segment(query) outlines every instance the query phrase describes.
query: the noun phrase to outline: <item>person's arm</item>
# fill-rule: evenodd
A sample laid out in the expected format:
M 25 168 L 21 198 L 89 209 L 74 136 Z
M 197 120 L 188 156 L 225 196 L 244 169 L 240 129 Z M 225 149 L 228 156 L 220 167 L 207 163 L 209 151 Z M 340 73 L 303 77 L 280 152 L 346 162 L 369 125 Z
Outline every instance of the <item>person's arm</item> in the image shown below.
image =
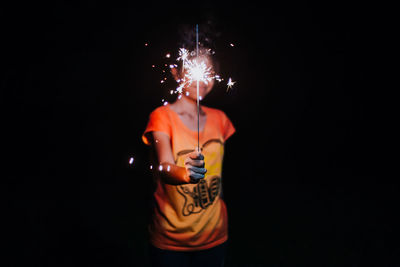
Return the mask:
M 180 167 L 175 164 L 169 137 L 168 135 L 162 132 L 153 131 L 150 136 L 151 138 L 151 143 L 156 155 L 157 160 L 159 164 L 154 170 L 159 172 L 162 180 L 167 184 L 176 185 L 192 183 L 197 183 L 199 180 L 204 178 L 204 174 L 206 173 L 206 169 L 204 167 L 204 157 L 201 153 L 195 152 L 190 153 L 185 160 L 185 167 Z

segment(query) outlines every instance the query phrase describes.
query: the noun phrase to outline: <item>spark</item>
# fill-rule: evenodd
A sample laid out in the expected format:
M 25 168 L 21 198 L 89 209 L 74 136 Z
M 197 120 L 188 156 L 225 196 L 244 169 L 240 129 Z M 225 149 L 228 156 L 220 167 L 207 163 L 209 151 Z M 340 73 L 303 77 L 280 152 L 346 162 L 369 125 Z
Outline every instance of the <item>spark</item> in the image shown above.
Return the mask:
M 154 169 L 153 168 L 153 165 L 150 165 L 150 170 Z
M 184 62 L 185 61 L 186 61 L 189 54 L 188 50 L 187 50 L 184 48 L 180 48 L 179 51 L 179 56 L 177 60 L 179 61 L 180 60 Z
M 189 51 L 184 48 L 179 48 L 179 56 L 176 61 L 182 61 L 182 65 L 184 74 L 183 79 L 178 79 L 179 86 L 177 87 L 176 92 L 182 93 L 182 89 L 190 85 L 194 82 L 202 82 L 206 84 L 213 80 L 220 82 L 223 80 L 218 74 L 212 74 L 212 67 L 208 65 L 206 61 L 201 59 L 201 57 L 197 56 L 196 51 Z M 206 50 L 206 54 L 214 54 L 214 51 L 211 51 L 211 49 Z M 193 57 L 196 57 L 190 60 L 189 55 Z M 190 95 L 186 91 L 186 96 Z
M 177 92 L 181 94 L 183 89 L 184 84 L 180 84 L 176 90 Z
M 232 47 L 236 46 L 232 43 L 230 43 L 230 46 Z
M 185 69 L 185 63 L 187 60 L 188 54 L 188 50 L 187 50 L 184 48 L 180 48 L 179 51 L 179 57 L 177 58 L 178 62 L 180 59 L 182 62 L 182 71 L 186 70 Z
M 230 77 L 227 84 L 227 91 L 232 88 L 232 86 L 237 82 L 232 81 L 232 80 Z
M 167 170 L 169 173 L 170 169 L 170 165 L 167 166 Z
M 195 81 L 203 82 L 207 84 L 215 77 L 211 76 L 211 67 L 207 66 L 204 61 L 200 61 L 195 59 L 196 60 L 191 60 L 187 61 L 187 73 L 185 74 L 185 78 L 187 78 L 187 84 L 191 84 Z
M 163 166 L 161 165 L 159 165 L 159 169 L 158 167 L 159 171 L 161 171 L 163 170 Z
M 131 157 L 129 160 L 129 164 L 132 165 L 134 161 L 134 157 Z
M 167 58 L 170 58 L 171 57 L 170 53 L 168 53 L 164 56 Z

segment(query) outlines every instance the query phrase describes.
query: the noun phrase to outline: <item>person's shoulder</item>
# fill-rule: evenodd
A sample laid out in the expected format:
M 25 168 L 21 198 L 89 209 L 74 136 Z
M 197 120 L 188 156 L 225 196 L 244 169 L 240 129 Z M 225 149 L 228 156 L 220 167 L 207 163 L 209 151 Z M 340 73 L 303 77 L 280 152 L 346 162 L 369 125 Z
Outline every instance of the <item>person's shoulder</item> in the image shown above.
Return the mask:
M 168 108 L 164 105 L 160 106 L 159 106 L 152 110 L 150 114 L 154 115 L 161 114 L 167 114 L 168 110 Z
M 152 111 L 156 111 L 161 112 L 159 111 L 163 112 L 166 112 L 168 109 L 167 105 L 162 105 L 157 107 Z

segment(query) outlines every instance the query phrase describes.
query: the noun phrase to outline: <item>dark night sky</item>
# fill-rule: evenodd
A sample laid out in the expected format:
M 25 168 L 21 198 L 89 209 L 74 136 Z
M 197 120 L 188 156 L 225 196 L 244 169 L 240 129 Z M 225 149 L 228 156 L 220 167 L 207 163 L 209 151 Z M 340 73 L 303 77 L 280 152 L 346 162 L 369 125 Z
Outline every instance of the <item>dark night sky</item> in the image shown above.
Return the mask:
M 164 64 L 166 52 L 176 53 L 178 30 L 182 24 L 194 25 L 211 19 L 221 35 L 214 40 L 222 74 L 232 77 L 238 82 L 228 94 L 222 86 L 217 86 L 205 101 L 207 105 L 225 110 L 238 131 L 227 143 L 224 165 L 224 193 L 230 218 L 230 249 L 228 253 L 228 266 L 393 266 L 400 261 L 399 231 L 397 214 L 398 184 L 386 167 L 395 161 L 386 154 L 390 143 L 379 91 L 382 86 L 379 76 L 383 37 L 381 8 L 363 3 L 290 3 L 257 5 L 249 3 L 223 4 L 180 7 L 172 3 L 139 5 L 81 1 L 78 5 L 54 0 L 50 3 L 17 3 L 2 6 L 2 92 L 4 147 L 3 156 L 6 204 L 4 246 L 13 266 L 142 266 L 147 262 L 146 219 L 148 211 L 150 174 L 147 149 L 140 139 L 150 112 L 159 105 L 173 84 L 159 84 L 161 73 L 151 68 L 152 64 Z M 129 167 L 128 159 L 135 156 L 135 163 Z

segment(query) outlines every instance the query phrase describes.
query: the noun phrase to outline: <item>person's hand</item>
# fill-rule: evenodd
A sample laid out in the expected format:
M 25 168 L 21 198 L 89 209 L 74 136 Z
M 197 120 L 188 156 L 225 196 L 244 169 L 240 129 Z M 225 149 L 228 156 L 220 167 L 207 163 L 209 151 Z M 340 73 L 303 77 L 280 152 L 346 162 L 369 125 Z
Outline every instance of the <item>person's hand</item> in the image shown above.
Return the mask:
M 185 167 L 187 171 L 188 175 L 190 179 L 190 183 L 198 183 L 202 178 L 203 180 L 207 171 L 204 167 L 205 165 L 204 160 L 204 156 L 199 152 L 195 151 L 195 152 L 190 153 L 185 160 Z

